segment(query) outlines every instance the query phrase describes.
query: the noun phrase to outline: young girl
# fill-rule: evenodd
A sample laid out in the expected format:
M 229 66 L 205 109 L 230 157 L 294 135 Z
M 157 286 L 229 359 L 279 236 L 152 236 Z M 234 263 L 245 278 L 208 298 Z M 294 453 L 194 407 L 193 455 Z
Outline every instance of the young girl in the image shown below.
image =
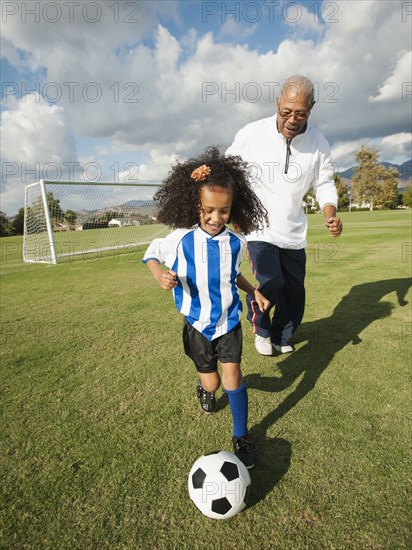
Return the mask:
M 217 148 L 211 146 L 200 157 L 176 164 L 154 197 L 159 209 L 157 220 L 173 227 L 174 231 L 167 238 L 153 240 L 142 259 L 164 290 L 174 290 L 174 298 L 177 308 L 184 316 L 183 340 L 185 353 L 193 360 L 199 375 L 198 397 L 203 410 L 209 414 L 215 410 L 215 391 L 219 388 L 221 381 L 217 368 L 217 360 L 221 362 L 223 387 L 228 397 L 233 420 L 233 445 L 235 453 L 248 469 L 254 466 L 254 446 L 248 438 L 247 422 L 248 410 L 248 398 L 240 367 L 242 347 L 242 335 L 240 321 L 242 306 L 238 292 L 238 288 L 252 295 L 261 312 L 270 308 L 270 302 L 246 280 L 239 270 L 246 243 L 244 237 L 226 226 L 230 222 L 240 231 L 246 233 L 261 229 L 267 220 L 267 212 L 249 186 L 247 165 L 240 157 L 222 156 Z M 169 270 L 162 269 L 161 264 L 165 264 Z

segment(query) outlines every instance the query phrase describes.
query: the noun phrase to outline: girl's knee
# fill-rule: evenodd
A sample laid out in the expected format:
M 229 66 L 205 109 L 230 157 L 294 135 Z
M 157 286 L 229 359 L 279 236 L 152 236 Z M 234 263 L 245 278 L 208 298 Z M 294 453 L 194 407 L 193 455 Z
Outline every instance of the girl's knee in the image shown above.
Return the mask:
M 220 387 L 221 383 L 221 379 L 217 371 L 210 373 L 198 373 L 201 384 L 204 390 L 211 392 L 215 392 Z
M 241 386 L 243 382 L 243 378 L 241 370 L 239 364 L 234 364 L 228 363 L 226 364 L 222 364 L 222 379 L 223 387 L 228 390 L 235 390 Z

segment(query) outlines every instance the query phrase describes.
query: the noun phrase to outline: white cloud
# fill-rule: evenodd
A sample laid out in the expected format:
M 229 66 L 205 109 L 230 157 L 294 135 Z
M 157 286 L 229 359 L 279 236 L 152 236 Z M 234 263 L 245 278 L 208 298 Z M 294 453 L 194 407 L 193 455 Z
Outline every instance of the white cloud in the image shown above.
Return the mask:
M 78 162 L 75 141 L 68 129 L 65 113 L 62 107 L 55 105 L 50 105 L 36 93 L 25 96 L 24 101 L 10 99 L 7 106 L 7 110 L 3 111 L 1 116 L 2 136 L 1 144 L 2 170 L 2 189 L 1 200 L 3 209 L 12 208 L 16 211 L 24 203 L 24 186 L 40 179 L 67 179 L 74 170 L 74 163 Z
M 240 38 L 244 39 L 251 35 L 255 33 L 258 27 L 256 23 L 247 25 L 243 23 L 237 21 L 233 18 L 227 18 L 225 22 L 221 26 L 218 36 L 223 38 L 226 37 Z
M 168 31 L 165 27 L 159 25 L 156 36 L 155 49 L 155 64 L 159 74 L 163 76 L 166 74 L 169 78 L 175 71 L 181 50 L 179 43 Z
M 14 99 L 9 100 L 8 109 L 2 112 L 2 131 L 1 152 L 2 158 L 19 163 L 25 162 L 29 164 L 53 162 L 61 162 L 65 160 L 73 160 L 77 159 L 74 139 L 68 131 L 64 109 L 57 105 L 50 105 L 37 93 L 26 95 L 21 102 Z
M 379 86 L 378 95 L 369 97 L 370 101 L 380 102 L 385 101 L 397 101 L 407 99 L 403 96 L 407 90 L 405 86 L 409 85 L 408 87 L 409 95 L 411 95 L 411 78 L 412 56 L 412 51 L 402 51 L 398 53 L 398 58 L 394 69 L 381 86 Z
M 167 176 L 172 164 L 174 164 L 178 158 L 178 155 L 174 154 L 165 154 L 156 149 L 152 149 L 150 152 L 150 162 L 140 164 L 138 169 L 137 178 L 140 183 L 159 183 Z M 130 176 L 131 171 L 129 169 L 119 173 L 119 180 L 122 181 Z
M 40 2 L 10 3 L 15 5 L 4 10 L 2 31 L 3 39 L 7 40 L 20 50 L 26 52 L 25 60 L 21 59 L 21 65 L 30 66 L 31 70 L 39 66 L 51 66 L 61 58 L 64 57 L 79 65 L 78 61 L 84 58 L 91 66 L 93 60 L 107 60 L 106 53 L 122 45 L 130 45 L 150 37 L 159 15 L 178 20 L 177 8 L 178 4 L 175 0 L 152 0 L 148 2 L 132 2 L 121 0 L 111 3 L 104 0 L 82 4 L 73 2 L 60 3 L 60 8 L 55 8 L 57 2 L 44 3 Z
M 290 28 L 293 36 L 300 37 L 311 34 L 322 34 L 324 27 L 320 24 L 319 24 L 321 16 L 319 12 L 323 12 L 320 8 L 320 3 L 313 3 L 308 10 L 304 5 L 301 5 L 296 2 L 286 2 L 282 9 L 282 14 L 283 18 Z M 335 20 L 333 8 L 332 11 L 326 13 L 326 21 L 337 21 Z M 332 8 L 334 6 L 330 2 Z
M 382 138 L 380 145 L 380 149 L 382 158 L 388 159 L 400 157 L 412 158 L 412 134 L 404 132 Z
M 197 29 L 191 28 L 181 37 L 180 42 L 181 47 L 189 53 L 191 53 L 195 50 L 198 38 L 198 34 L 196 30 Z
M 336 171 L 343 171 L 349 168 L 354 165 L 355 161 L 354 160 L 355 155 L 362 145 L 365 145 L 365 140 L 359 139 L 358 140 L 350 141 L 343 143 L 337 144 L 332 150 L 332 154 L 333 160 L 336 165 Z

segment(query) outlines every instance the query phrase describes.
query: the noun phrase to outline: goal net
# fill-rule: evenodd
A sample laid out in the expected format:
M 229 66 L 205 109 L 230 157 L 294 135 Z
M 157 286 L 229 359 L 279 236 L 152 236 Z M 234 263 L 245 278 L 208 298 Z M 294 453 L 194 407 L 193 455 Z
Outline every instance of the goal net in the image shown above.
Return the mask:
M 153 196 L 159 186 L 147 184 L 60 181 L 56 182 L 41 180 L 25 187 L 25 212 L 23 246 L 23 262 L 35 262 L 56 263 L 63 258 L 72 258 L 76 256 L 90 258 L 112 251 L 115 255 L 120 251 L 133 251 L 139 246 L 150 242 L 153 238 L 166 235 L 170 231 L 166 226 L 156 223 L 156 207 L 153 200 Z

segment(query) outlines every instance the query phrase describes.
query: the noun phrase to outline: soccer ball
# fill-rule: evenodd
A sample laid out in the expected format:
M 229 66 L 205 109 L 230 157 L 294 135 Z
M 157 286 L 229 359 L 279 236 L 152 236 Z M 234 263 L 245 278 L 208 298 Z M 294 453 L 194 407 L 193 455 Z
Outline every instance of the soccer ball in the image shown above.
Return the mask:
M 208 517 L 215 519 L 224 519 L 232 517 L 245 508 L 251 485 L 249 472 L 242 462 L 231 452 L 221 451 L 202 456 L 196 460 L 190 471 L 188 479 L 188 488 L 190 497 L 199 510 Z

